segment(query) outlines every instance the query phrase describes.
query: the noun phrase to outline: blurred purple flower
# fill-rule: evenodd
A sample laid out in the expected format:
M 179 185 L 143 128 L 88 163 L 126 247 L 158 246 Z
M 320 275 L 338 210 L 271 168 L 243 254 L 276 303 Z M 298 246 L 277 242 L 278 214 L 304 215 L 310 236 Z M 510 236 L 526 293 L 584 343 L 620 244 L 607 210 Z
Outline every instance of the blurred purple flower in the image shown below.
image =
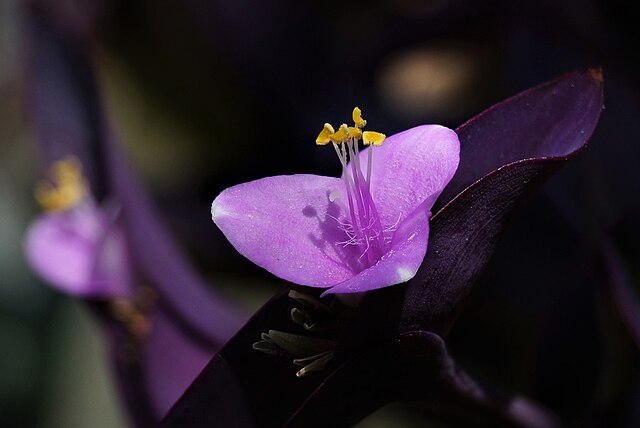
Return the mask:
M 37 217 L 32 223 L 27 231 L 25 239 L 25 251 L 28 262 L 35 271 L 52 286 L 60 291 L 77 297 L 106 299 L 120 297 L 133 298 L 133 286 L 125 238 L 122 229 L 117 223 L 118 208 L 113 204 L 104 203 L 100 208 L 89 193 L 88 186 L 82 174 L 80 163 L 76 158 L 68 157 L 53 163 L 51 169 L 52 183 L 44 182 L 37 188 L 36 196 L 47 212 Z
M 357 293 L 385 287 L 408 281 L 414 277 L 426 254 L 429 235 L 430 208 L 456 172 L 459 160 L 459 141 L 455 131 L 436 125 L 420 126 L 389 137 L 384 145 L 373 144 L 358 154 L 357 139 L 348 133 L 350 129 L 362 138 L 359 128 L 348 128 L 344 125 L 333 136 L 332 141 L 343 167 L 342 178 L 308 175 L 274 176 L 234 186 L 223 191 L 212 203 L 212 219 L 240 253 L 277 276 L 294 283 L 314 287 L 329 288 L 325 293 Z M 324 140 L 318 144 L 328 143 L 332 127 L 328 126 Z M 366 175 L 360 165 L 367 165 Z M 365 131 L 363 142 L 369 143 Z
M 52 286 L 60 291 L 77 297 L 98 298 L 132 297 L 132 287 L 125 242 L 121 228 L 115 223 L 113 210 L 92 205 L 86 205 L 67 211 L 42 214 L 35 219 L 27 231 L 25 249 L 28 262 L 35 271 Z

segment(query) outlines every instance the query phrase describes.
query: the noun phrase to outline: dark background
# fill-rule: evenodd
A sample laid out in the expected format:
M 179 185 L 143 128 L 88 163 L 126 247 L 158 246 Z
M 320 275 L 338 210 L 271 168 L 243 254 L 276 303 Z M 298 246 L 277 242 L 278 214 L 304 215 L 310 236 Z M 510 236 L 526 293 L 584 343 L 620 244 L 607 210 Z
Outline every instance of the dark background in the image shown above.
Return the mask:
M 449 341 L 453 353 L 470 372 L 504 389 L 523 393 L 551 407 L 569 426 L 638 426 L 640 393 L 637 347 L 608 295 L 606 284 L 587 274 L 598 252 L 599 235 L 606 232 L 620 249 L 633 278 L 638 279 L 640 177 L 638 173 L 640 125 L 638 19 L 622 1 L 559 0 L 555 1 L 446 0 L 312 1 L 171 0 L 165 1 L 63 0 L 50 2 L 51 17 L 72 35 L 89 40 L 108 115 L 170 229 L 195 262 L 223 290 L 249 309 L 255 309 L 282 284 L 237 254 L 210 221 L 209 201 L 230 185 L 270 175 L 297 173 L 337 175 L 340 169 L 332 153 L 313 144 L 324 122 L 349 122 L 352 107 L 359 106 L 372 129 L 391 134 L 425 122 L 455 127 L 497 101 L 576 68 L 603 67 L 605 79 L 605 112 L 588 149 L 566 167 L 535 197 L 506 233 L 489 268 L 471 296 Z M 101 337 L 79 303 L 45 288 L 22 261 L 21 235 L 37 208 L 31 194 L 40 167 L 25 99 L 23 61 L 29 50 L 24 29 L 27 2 L 2 0 L 0 12 L 0 424 L 8 426 L 118 426 L 123 421 L 103 359 Z M 363 426 L 422 424 L 427 415 L 416 405 L 389 408 L 364 422 Z

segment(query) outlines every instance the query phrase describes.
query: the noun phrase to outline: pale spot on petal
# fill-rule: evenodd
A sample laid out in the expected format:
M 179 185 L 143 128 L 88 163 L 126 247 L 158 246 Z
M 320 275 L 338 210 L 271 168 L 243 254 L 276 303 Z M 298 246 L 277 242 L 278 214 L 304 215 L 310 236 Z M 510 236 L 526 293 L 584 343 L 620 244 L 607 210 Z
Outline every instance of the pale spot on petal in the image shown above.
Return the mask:
M 409 280 L 415 276 L 415 272 L 412 270 L 408 268 L 402 266 L 397 268 L 397 270 L 398 276 L 401 282 L 405 282 Z
M 211 207 L 211 215 L 214 222 L 217 217 L 229 215 L 229 212 L 222 207 L 216 200 L 214 200 Z

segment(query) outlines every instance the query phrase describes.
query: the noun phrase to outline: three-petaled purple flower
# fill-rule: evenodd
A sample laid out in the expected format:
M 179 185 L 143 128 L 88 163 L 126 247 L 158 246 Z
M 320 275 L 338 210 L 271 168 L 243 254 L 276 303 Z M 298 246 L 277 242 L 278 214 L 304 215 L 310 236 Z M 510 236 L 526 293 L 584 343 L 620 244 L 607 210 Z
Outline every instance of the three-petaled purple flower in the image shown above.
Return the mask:
M 387 138 L 383 145 L 384 135 L 360 130 L 366 124 L 356 107 L 353 115 L 355 127 L 342 126 L 335 132 L 327 123 L 315 143 L 333 145 L 342 165 L 342 178 L 303 174 L 269 177 L 225 189 L 213 202 L 211 210 L 213 220 L 234 247 L 253 262 L 279 277 L 296 284 L 329 289 L 323 293 L 357 293 L 385 287 L 408 281 L 415 275 L 426 254 L 429 234 L 430 209 L 457 169 L 459 158 L 459 139 L 453 130 L 437 125 L 426 125 L 413 128 Z M 359 138 L 369 147 L 358 153 Z

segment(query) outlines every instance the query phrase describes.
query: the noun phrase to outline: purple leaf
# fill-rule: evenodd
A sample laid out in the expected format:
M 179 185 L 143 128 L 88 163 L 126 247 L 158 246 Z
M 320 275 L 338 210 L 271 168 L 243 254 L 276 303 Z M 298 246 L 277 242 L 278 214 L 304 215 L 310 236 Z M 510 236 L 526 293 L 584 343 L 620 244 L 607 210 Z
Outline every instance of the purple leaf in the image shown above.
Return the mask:
M 30 3 L 26 17 L 28 33 L 26 63 L 26 83 L 28 87 L 30 99 L 29 107 L 33 115 L 36 135 L 40 143 L 40 152 L 45 165 L 72 155 L 80 160 L 94 196 L 100 202 L 104 196 L 106 189 L 104 165 L 100 162 L 103 121 L 95 84 L 90 63 L 85 60 L 89 53 L 89 45 L 76 39 L 54 27 L 49 18 L 51 10 L 43 4 Z
M 311 426 L 350 425 L 390 401 L 427 400 L 437 407 L 448 408 L 455 405 L 457 417 L 469 421 L 477 421 L 479 417 L 486 419 L 486 426 L 554 427 L 558 425 L 556 418 L 541 408 L 521 397 L 509 397 L 484 388 L 468 376 L 448 354 L 443 340 L 436 334 L 425 332 L 413 332 L 402 334 L 397 340 L 355 353 L 343 362 L 333 364 L 329 369 L 314 376 L 295 378 L 295 369 L 292 365 L 261 353 L 250 351 L 251 344 L 266 325 L 281 328 L 287 326 L 288 300 L 285 292 L 273 299 L 228 343 L 220 354 L 213 359 L 163 421 L 162 427 L 183 427 L 200 426 L 215 422 L 218 426 Z
M 145 340 L 143 346 L 143 361 L 141 365 L 154 414 L 163 415 L 167 412 L 206 365 L 211 357 L 212 349 L 205 346 L 198 346 L 192 338 L 181 330 L 163 308 L 157 308 L 152 316 L 152 328 Z
M 350 425 L 357 423 L 362 416 L 391 401 L 426 400 L 432 412 L 447 414 L 446 408 L 455 408 L 454 412 L 449 411 L 449 415 L 463 422 L 481 426 L 555 427 L 560 425 L 556 417 L 522 397 L 501 395 L 482 386 L 469 376 L 449 355 L 444 340 L 436 334 L 427 332 L 408 332 L 400 335 L 397 340 L 372 349 L 366 349 L 335 369 L 287 421 L 287 426 L 327 426 L 335 424 Z
M 445 194 L 443 202 L 447 203 L 441 210 L 436 212 L 432 221 L 433 237 L 430 244 L 433 252 L 425 260 L 418 275 L 407 286 L 402 312 L 401 330 L 424 329 L 435 331 L 447 330 L 463 300 L 493 253 L 499 234 L 515 208 L 522 204 L 544 181 L 586 145 L 597 124 L 603 106 L 602 74 L 594 69 L 569 74 L 518 95 L 492 107 L 458 128 L 461 140 L 463 164 L 452 181 L 452 189 L 460 189 L 467 183 L 473 183 L 449 201 Z M 485 175 L 486 169 L 498 168 Z
M 471 119 L 456 129 L 461 142 L 460 166 L 437 203 L 441 207 L 466 188 L 489 173 L 503 166 L 528 159 L 565 159 L 572 156 L 584 146 L 595 128 L 602 108 L 602 71 L 595 69 L 570 73 L 519 94 L 493 106 Z
M 619 252 L 609 237 L 603 236 L 600 242 L 602 264 L 603 262 L 606 285 L 606 289 L 611 295 L 617 309 L 631 336 L 639 348 L 640 346 L 640 303 L 637 296 L 631 279 Z
M 275 426 L 282 425 L 286 420 L 319 385 L 324 380 L 322 376 L 298 379 L 295 375 L 296 368 L 291 364 L 268 355 L 252 350 L 252 345 L 266 328 L 285 329 L 290 326 L 288 288 L 267 302 L 207 366 L 196 379 L 187 392 L 175 405 L 163 422 L 163 426 L 200 426 L 214 423 L 219 426 L 256 426 L 268 424 Z M 271 394 L 279 394 L 279 398 Z
M 152 283 L 176 322 L 198 339 L 209 346 L 218 346 L 224 343 L 240 326 L 244 317 L 239 310 L 225 301 L 202 280 L 177 247 L 156 216 L 139 183 L 128 168 L 122 155 L 111 137 L 106 143 L 107 159 L 113 191 L 121 204 L 126 234 L 132 248 L 133 258 L 146 276 Z

